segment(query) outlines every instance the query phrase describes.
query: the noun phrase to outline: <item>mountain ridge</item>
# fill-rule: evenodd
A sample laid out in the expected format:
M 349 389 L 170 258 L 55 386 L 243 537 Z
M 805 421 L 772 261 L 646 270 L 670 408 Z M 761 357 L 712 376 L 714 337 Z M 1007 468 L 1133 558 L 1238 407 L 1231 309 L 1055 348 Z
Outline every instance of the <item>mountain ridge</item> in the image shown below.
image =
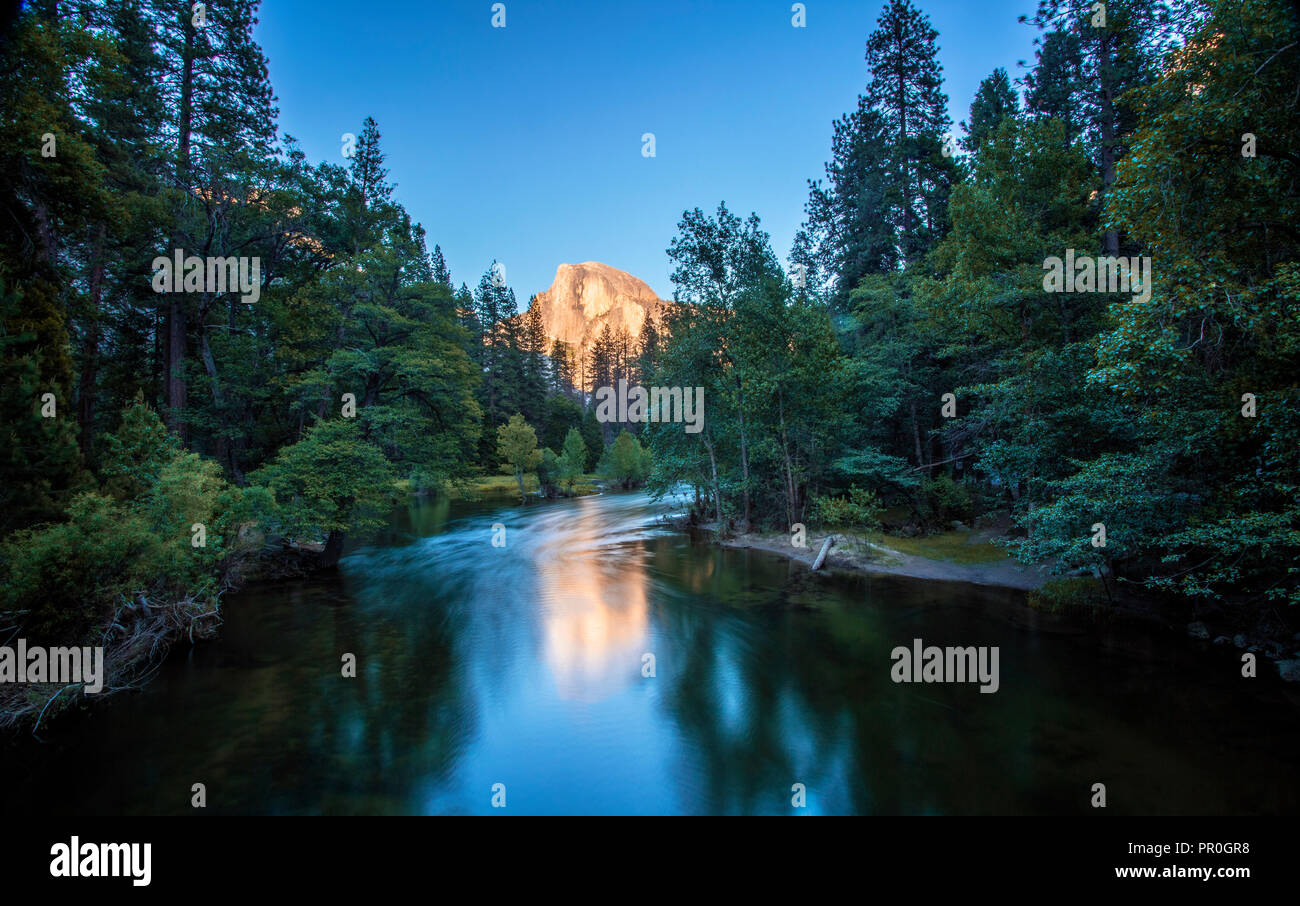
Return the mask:
M 633 340 L 639 337 L 647 318 L 661 318 L 665 304 L 644 281 L 627 272 L 601 262 L 588 261 L 577 264 L 560 263 L 550 288 L 536 294 L 532 304 L 540 306 L 543 325 L 549 344 L 558 340 L 570 345 L 578 356 L 587 353 L 603 331 L 625 329 Z

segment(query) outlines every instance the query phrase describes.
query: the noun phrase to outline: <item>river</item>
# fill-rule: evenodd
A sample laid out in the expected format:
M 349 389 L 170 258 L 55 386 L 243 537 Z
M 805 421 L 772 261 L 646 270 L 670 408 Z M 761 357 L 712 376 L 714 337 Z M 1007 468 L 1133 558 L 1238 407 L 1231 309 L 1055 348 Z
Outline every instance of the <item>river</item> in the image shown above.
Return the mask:
M 7 754 L 22 780 L 6 796 L 8 811 L 101 814 L 191 814 L 192 784 L 205 784 L 208 814 L 489 814 L 504 795 L 505 814 L 957 814 L 1091 814 L 1092 785 L 1104 782 L 1109 814 L 1295 814 L 1299 809 L 1297 696 L 1274 678 L 1242 679 L 1238 654 L 1152 630 L 1085 630 L 1026 608 L 1022 592 L 894 578 L 828 577 L 768 553 L 719 549 L 670 531 L 662 520 L 675 506 L 636 493 L 545 503 L 415 501 L 396 514 L 384 535 L 349 550 L 336 574 L 254 587 L 227 596 L 220 639 L 174 655 L 142 692 L 120 695 Z M 975 684 L 894 684 L 890 651 L 916 638 L 928 645 L 999 646 L 1000 688 L 984 695 Z M 340 675 L 348 653 L 356 657 L 356 678 Z M 805 807 L 792 806 L 794 784 L 803 784 Z M 505 525 L 504 546 L 493 546 L 494 524 Z

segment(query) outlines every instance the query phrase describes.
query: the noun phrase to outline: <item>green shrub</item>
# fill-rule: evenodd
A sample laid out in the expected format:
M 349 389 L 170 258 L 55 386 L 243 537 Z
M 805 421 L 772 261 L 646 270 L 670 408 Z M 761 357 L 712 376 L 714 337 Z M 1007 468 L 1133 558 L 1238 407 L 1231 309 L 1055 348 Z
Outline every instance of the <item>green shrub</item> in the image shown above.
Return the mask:
M 251 524 L 262 522 L 272 503 L 269 492 L 262 488 L 239 489 L 226 484 L 216 464 L 184 451 L 166 434 L 156 414 L 139 402 L 125 412 L 121 430 L 108 438 L 103 491 L 83 493 L 73 498 L 61 522 L 14 532 L 0 546 L 0 607 L 32 643 L 57 645 L 88 644 L 96 640 L 120 605 L 139 592 L 155 602 L 191 597 L 200 601 L 215 601 L 234 557 L 257 545 L 257 534 L 242 531 Z M 196 547 L 194 525 L 202 525 L 203 544 Z
M 853 485 L 846 497 L 814 497 L 812 511 L 814 520 L 822 526 L 836 528 L 857 528 L 876 531 L 880 526 L 880 515 L 884 509 L 874 492 Z
M 158 539 L 150 530 L 146 518 L 97 493 L 83 493 L 72 500 L 67 512 L 68 522 L 22 530 L 11 535 L 0 548 L 0 607 L 21 625 L 24 637 L 32 644 L 78 645 L 91 643 L 99 627 L 112 616 L 120 595 L 134 584 L 149 577 L 151 565 L 158 560 Z
M 916 507 L 917 513 L 923 523 L 933 526 L 947 527 L 953 520 L 970 520 L 973 512 L 972 500 L 969 490 L 946 474 L 940 474 L 934 478 L 921 482 Z
M 619 482 L 626 490 L 641 483 L 648 473 L 650 465 L 648 453 L 634 436 L 623 429 L 613 443 L 605 452 L 597 468 L 598 473 L 605 479 Z
M 558 495 L 563 470 L 561 459 L 550 447 L 542 449 L 536 470 L 540 492 L 546 497 L 554 497 Z

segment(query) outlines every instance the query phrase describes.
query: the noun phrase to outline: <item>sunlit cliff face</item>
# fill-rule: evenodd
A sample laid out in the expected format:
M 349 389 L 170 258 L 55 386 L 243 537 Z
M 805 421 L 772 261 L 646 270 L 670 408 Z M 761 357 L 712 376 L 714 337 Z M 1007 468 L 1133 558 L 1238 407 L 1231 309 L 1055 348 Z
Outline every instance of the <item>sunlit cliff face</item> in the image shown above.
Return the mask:
M 543 324 L 549 341 L 560 340 L 572 346 L 576 354 L 586 353 L 602 331 L 625 331 L 633 341 L 639 336 L 647 318 L 658 314 L 662 303 L 646 283 L 630 274 L 598 262 L 586 262 L 579 264 L 560 264 L 550 289 L 537 295 L 535 304 L 540 305 Z
M 641 679 L 642 656 L 648 649 L 647 581 L 643 551 L 636 545 L 606 546 L 598 524 L 576 538 L 566 538 L 564 544 L 539 551 L 537 594 L 541 602 L 544 660 L 551 670 L 561 697 L 584 701 L 599 701 Z

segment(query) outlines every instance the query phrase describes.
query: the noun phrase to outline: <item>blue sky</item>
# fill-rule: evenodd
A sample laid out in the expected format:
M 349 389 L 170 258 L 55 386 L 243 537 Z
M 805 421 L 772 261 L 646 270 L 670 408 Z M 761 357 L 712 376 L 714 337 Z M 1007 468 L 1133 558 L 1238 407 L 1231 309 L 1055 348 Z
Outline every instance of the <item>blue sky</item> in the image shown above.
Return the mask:
M 280 111 L 280 129 L 297 138 L 310 160 L 341 160 L 341 133 L 358 133 L 367 114 L 378 120 L 396 196 L 444 250 L 455 281 L 475 284 L 494 258 L 502 261 L 523 308 L 531 294 L 548 287 L 558 263 L 598 260 L 638 275 L 664 298 L 672 294 L 666 250 L 683 209 L 714 209 L 721 199 L 736 213 L 758 212 L 783 261 L 803 217 L 807 179 L 819 177 L 829 153 L 832 120 L 854 107 L 866 80 L 864 49 L 883 2 L 806 0 L 807 28 L 791 27 L 791 2 L 765 0 L 701 2 L 657 0 L 505 0 L 506 28 L 491 28 L 492 0 L 449 2 L 264 0 L 256 35 L 267 56 Z M 940 55 L 954 123 L 966 118 L 977 83 L 999 65 L 1017 78 L 1019 60 L 1033 61 L 1033 27 L 1016 22 L 1036 1 L 919 0 L 939 34 Z M 643 158 L 641 135 L 655 133 L 656 157 Z

